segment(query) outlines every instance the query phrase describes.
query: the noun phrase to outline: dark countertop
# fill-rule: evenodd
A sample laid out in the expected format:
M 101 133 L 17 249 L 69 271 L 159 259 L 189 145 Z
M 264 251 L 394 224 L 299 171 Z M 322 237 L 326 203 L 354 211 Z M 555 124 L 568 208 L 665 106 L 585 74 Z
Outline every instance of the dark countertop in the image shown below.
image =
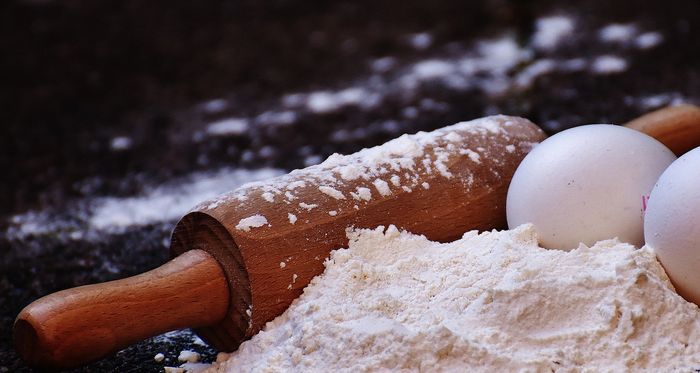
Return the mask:
M 364 1 L 157 1 L 9 0 L 0 4 L 0 109 L 3 113 L 0 128 L 0 165 L 5 172 L 0 185 L 0 359 L 0 372 L 28 371 L 11 348 L 11 325 L 20 309 L 37 298 L 60 289 L 125 277 L 151 269 L 168 260 L 169 234 L 181 211 L 220 189 L 256 177 L 239 169 L 265 169 L 271 174 L 315 163 L 334 152 L 350 153 L 408 132 L 427 130 L 494 113 L 526 116 L 550 133 L 586 123 L 622 123 L 645 112 L 680 102 L 700 103 L 700 4 L 697 0 L 627 2 L 620 0 L 571 2 L 496 0 L 480 2 Z M 186 330 L 151 339 L 77 371 L 162 371 L 163 365 L 176 366 L 178 353 L 184 349 L 200 351 L 208 362 L 216 355 Z M 164 364 L 152 360 L 158 351 L 167 355 Z M 164 214 L 154 217 L 151 210 L 161 208 Z

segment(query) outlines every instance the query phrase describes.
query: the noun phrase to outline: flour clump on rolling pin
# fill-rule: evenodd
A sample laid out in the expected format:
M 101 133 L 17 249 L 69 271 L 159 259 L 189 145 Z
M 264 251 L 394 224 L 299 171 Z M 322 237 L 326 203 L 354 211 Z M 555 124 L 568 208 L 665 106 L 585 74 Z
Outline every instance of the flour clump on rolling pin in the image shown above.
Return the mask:
M 251 228 L 255 228 L 260 227 L 268 223 L 267 219 L 261 215 L 257 214 L 240 220 L 238 224 L 237 224 L 235 228 L 246 232 L 251 230 Z
M 327 261 L 324 274 L 314 279 L 288 310 L 235 352 L 213 366 L 220 371 L 381 371 L 385 370 L 478 371 L 567 371 L 583 369 L 613 371 L 644 370 L 659 371 L 686 370 L 700 366 L 700 309 L 677 295 L 650 248 L 641 249 L 613 240 L 603 241 L 590 248 L 583 246 L 569 252 L 540 248 L 533 225 L 525 225 L 509 231 L 483 233 L 469 232 L 455 242 L 443 244 L 390 227 L 349 231 L 349 248 L 335 251 Z

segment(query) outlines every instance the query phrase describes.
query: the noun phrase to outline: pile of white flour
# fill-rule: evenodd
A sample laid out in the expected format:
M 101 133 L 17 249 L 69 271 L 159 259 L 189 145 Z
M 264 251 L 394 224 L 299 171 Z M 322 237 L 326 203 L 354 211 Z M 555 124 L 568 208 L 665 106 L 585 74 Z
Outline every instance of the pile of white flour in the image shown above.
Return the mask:
M 269 372 L 402 371 L 555 371 L 559 372 L 648 370 L 653 371 L 694 371 L 700 368 L 700 309 L 677 295 L 650 248 L 638 248 L 612 240 L 567 252 L 539 248 L 534 227 L 526 225 L 510 231 L 482 233 L 468 232 L 459 241 L 443 244 L 393 228 L 351 231 L 349 248 L 333 251 L 322 276 L 316 277 L 289 309 L 233 354 L 222 356 L 212 369 L 224 372 L 253 371 Z

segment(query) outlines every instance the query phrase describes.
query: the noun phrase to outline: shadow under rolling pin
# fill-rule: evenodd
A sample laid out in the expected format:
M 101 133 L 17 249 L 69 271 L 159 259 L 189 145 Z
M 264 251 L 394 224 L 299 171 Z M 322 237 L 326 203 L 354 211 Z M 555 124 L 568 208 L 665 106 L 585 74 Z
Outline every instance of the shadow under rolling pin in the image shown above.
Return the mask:
M 323 262 L 331 250 L 347 246 L 346 229 L 350 227 L 367 228 L 391 224 L 438 241 L 453 241 L 470 229 L 487 230 L 506 227 L 505 202 L 508 186 L 513 173 L 532 145 L 544 139 L 545 135 L 536 125 L 522 118 L 497 116 L 458 124 L 431 132 L 402 137 L 380 146 L 347 156 L 334 156 L 324 163 L 264 182 L 246 186 L 212 201 L 207 201 L 182 218 L 173 232 L 171 250 L 175 259 L 154 270 L 126 279 L 69 289 L 46 296 L 27 306 L 15 320 L 15 346 L 21 357 L 31 366 L 49 368 L 70 368 L 93 361 L 143 339 L 171 330 L 193 327 L 207 343 L 222 351 L 232 351 L 262 328 L 265 323 L 282 313 L 312 279 L 323 271 Z M 677 125 L 697 139 L 700 135 L 700 109 L 687 105 L 665 116 L 657 114 L 652 121 L 635 120 L 638 129 L 652 134 L 676 151 L 673 126 Z M 663 132 L 652 132 L 660 126 L 667 127 Z

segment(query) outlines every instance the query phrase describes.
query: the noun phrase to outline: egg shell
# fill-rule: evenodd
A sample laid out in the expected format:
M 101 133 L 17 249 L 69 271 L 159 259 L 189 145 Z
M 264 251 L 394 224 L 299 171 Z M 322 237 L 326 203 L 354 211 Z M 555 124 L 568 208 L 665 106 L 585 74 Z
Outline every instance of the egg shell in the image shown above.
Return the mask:
M 569 250 L 578 247 L 580 242 L 591 246 L 598 241 L 617 237 L 621 240 L 639 246 L 643 245 L 643 215 L 645 199 L 651 191 L 659 175 L 677 158 L 670 150 L 654 138 L 629 128 L 613 125 L 596 124 L 577 127 L 556 134 L 535 147 L 524 159 L 514 174 L 507 196 L 507 214 L 508 224 L 511 229 L 523 223 L 533 223 L 537 229 L 542 247 Z
M 644 227 L 646 244 L 653 248 L 679 294 L 690 301 L 700 305 L 700 148 L 696 148 L 681 157 L 668 167 L 658 180 L 651 194 L 646 212 Z

